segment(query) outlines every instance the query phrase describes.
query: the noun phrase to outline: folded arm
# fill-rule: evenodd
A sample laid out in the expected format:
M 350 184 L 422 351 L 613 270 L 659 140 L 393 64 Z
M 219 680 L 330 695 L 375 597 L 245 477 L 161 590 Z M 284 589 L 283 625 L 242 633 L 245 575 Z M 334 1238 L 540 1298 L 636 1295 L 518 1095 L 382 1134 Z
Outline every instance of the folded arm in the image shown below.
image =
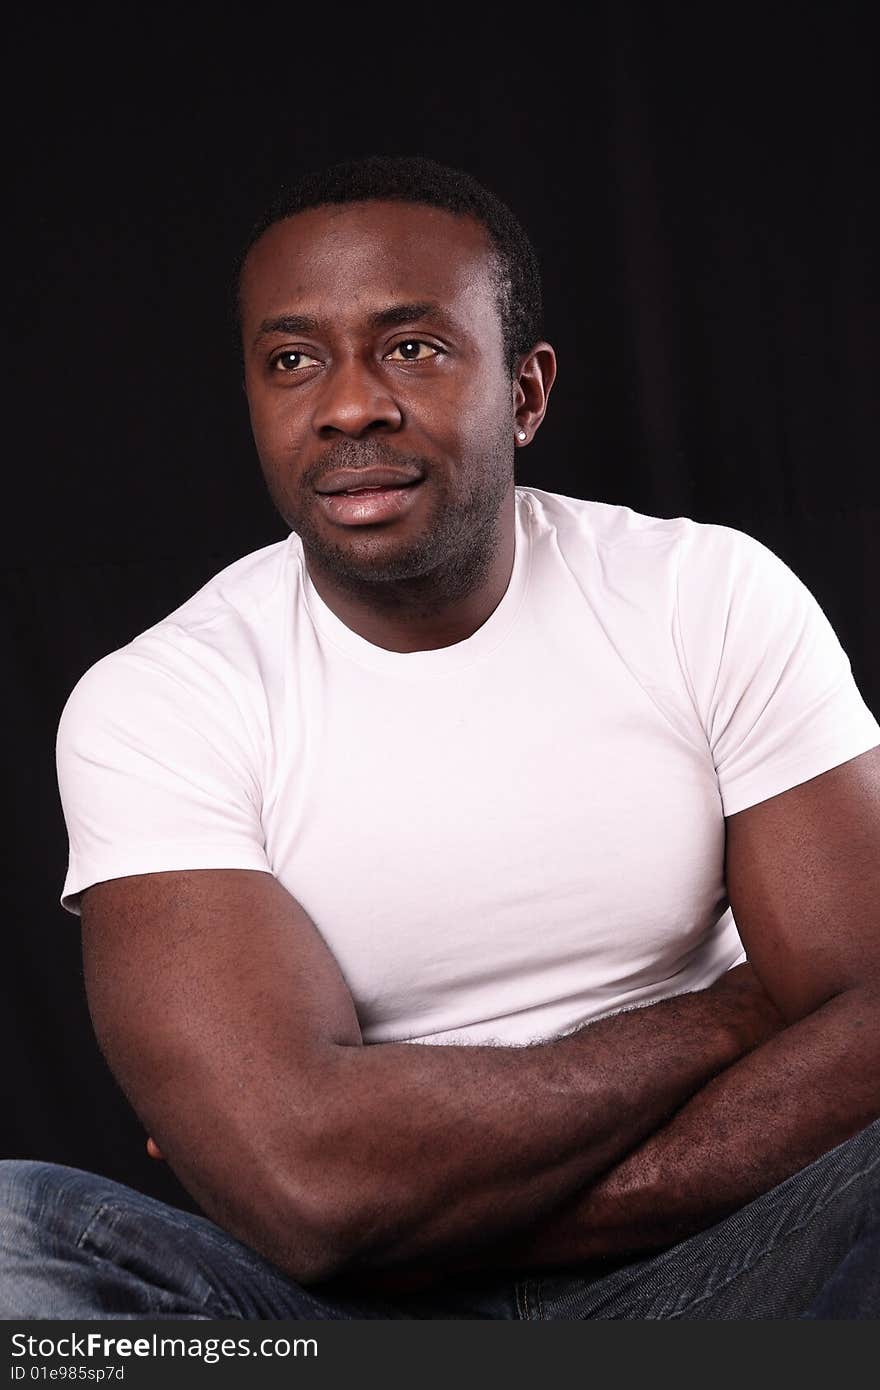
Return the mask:
M 880 748 L 876 748 L 797 787 L 728 818 L 726 856 L 728 892 L 740 933 L 755 969 L 786 1020 L 786 1028 L 703 1086 L 675 1115 L 602 1176 L 532 1226 L 456 1267 L 548 1268 L 640 1256 L 701 1231 L 779 1183 L 880 1116 Z
M 129 876 L 95 884 L 82 896 L 85 983 L 97 1038 L 118 1081 L 173 1170 L 207 1215 L 304 1283 L 354 1269 L 466 1253 L 527 1225 L 571 1196 L 655 1130 L 702 1085 L 780 1027 L 779 1014 L 745 969 L 732 971 L 712 988 L 604 1019 L 560 1040 L 526 1047 L 442 1047 L 406 1043 L 363 1046 L 353 1001 L 332 955 L 305 911 L 270 874 L 248 870 L 194 870 Z

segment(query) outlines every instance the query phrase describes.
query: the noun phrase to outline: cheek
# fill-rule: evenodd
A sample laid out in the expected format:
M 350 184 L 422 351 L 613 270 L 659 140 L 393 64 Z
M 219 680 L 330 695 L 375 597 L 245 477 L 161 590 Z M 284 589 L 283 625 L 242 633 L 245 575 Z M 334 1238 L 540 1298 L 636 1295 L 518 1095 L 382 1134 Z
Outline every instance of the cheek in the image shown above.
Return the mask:
M 514 413 L 507 400 L 492 402 L 484 398 L 477 409 L 462 422 L 461 438 L 464 454 L 485 465 L 488 460 L 493 460 L 504 467 L 515 452 L 515 436 Z
M 498 401 L 490 391 L 490 383 L 486 383 L 484 390 L 472 389 L 436 403 L 436 411 L 428 404 L 421 418 L 445 437 L 455 454 L 461 457 L 485 457 L 487 450 L 494 453 L 500 438 L 505 437 L 507 431 L 513 436 L 513 413 L 506 400 Z
M 290 412 L 283 409 L 284 401 L 272 394 L 256 390 L 250 393 L 248 400 L 251 427 L 258 453 L 262 459 L 271 460 L 288 458 L 296 446 L 299 432 Z

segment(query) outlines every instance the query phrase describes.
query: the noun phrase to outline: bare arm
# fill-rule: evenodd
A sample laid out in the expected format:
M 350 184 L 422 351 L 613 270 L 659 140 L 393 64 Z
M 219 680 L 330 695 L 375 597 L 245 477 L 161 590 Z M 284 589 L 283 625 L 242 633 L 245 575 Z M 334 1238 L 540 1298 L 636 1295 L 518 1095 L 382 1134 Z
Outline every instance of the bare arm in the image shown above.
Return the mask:
M 799 786 L 728 818 L 726 879 L 736 921 L 757 972 L 788 1022 L 787 1028 L 708 1083 L 668 1122 L 608 1172 L 535 1225 L 458 1267 L 538 1268 L 641 1255 L 702 1230 L 793 1174 L 880 1116 L 880 749 L 875 749 Z
M 271 875 L 249 870 L 194 870 L 132 876 L 93 885 L 82 898 L 85 981 L 96 1034 L 115 1076 L 176 1174 L 209 1216 L 304 1283 L 368 1263 L 380 1266 L 469 1250 L 527 1224 L 565 1200 L 645 1138 L 714 1075 L 779 1028 L 779 1016 L 764 995 L 735 970 L 711 989 L 614 1016 L 557 1041 L 525 1048 L 362 1045 L 354 1005 L 336 962 L 304 910 Z

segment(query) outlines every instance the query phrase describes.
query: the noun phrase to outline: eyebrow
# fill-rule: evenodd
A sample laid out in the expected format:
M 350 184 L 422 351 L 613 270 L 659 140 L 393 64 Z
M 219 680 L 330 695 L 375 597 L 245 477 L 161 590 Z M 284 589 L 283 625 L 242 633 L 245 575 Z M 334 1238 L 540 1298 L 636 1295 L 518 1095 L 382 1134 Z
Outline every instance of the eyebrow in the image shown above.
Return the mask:
M 370 314 L 366 320 L 367 328 L 374 330 L 409 322 L 428 320 L 443 325 L 449 325 L 450 321 L 440 305 L 432 301 L 394 304 Z M 274 333 L 295 334 L 320 332 L 321 321 L 309 316 L 294 314 L 284 314 L 279 316 L 263 320 L 254 339 L 254 346 L 263 337 Z

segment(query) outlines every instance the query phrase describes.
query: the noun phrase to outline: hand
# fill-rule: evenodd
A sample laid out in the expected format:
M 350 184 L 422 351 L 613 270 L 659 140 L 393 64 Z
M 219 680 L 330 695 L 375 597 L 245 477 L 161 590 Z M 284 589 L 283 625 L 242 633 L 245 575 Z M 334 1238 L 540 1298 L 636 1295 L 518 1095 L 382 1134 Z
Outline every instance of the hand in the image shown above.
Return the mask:
M 146 1143 L 147 1154 L 152 1158 L 160 1161 L 164 1160 L 164 1156 L 156 1144 L 152 1137 L 148 1137 Z

